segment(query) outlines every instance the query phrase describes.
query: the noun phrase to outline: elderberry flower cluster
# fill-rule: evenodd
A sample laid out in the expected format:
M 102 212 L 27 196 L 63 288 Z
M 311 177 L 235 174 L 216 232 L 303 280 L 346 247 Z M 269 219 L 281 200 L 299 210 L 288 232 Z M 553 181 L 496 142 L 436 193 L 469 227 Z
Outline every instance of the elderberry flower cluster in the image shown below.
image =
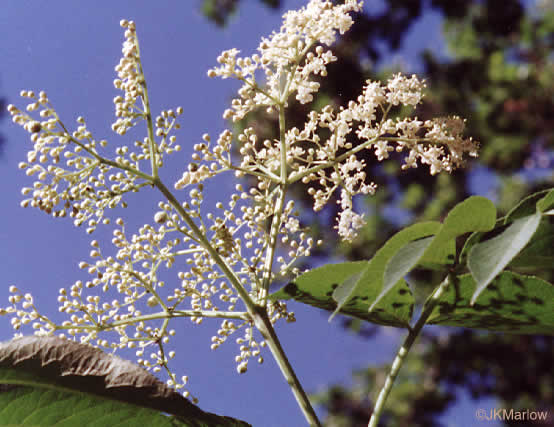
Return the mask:
M 59 311 L 68 315 L 68 320 L 58 325 L 39 312 L 28 295 L 23 296 L 16 287 L 12 287 L 11 306 L 1 312 L 13 314 L 12 325 L 17 330 L 30 322 L 38 335 L 61 333 L 87 343 L 112 349 L 135 348 L 139 364 L 155 371 L 166 368 L 172 385 L 182 387 L 168 367 L 163 347 L 175 333 L 165 321 L 154 327 L 152 321 L 167 318 L 187 317 L 197 324 L 210 317 L 223 318 L 220 328 L 212 339 L 212 348 L 216 349 L 233 333 L 243 328 L 245 338 L 239 338 L 240 352 L 237 356 L 238 372 L 245 372 L 249 357 L 255 356 L 261 364 L 260 350 L 265 344 L 254 339 L 252 323 L 244 311 L 237 311 L 238 296 L 206 247 L 206 243 L 215 250 L 221 262 L 231 269 L 244 287 L 260 288 L 263 273 L 260 267 L 268 238 L 264 224 L 273 215 L 272 202 L 266 191 L 251 189 L 247 193 L 239 183 L 226 209 L 222 203 L 216 204 L 221 215 L 202 213 L 203 187 L 200 181 L 219 172 L 232 169 L 230 150 L 232 134 L 227 130 L 221 136 L 216 147 L 211 150 L 209 135 L 204 137 L 205 143 L 195 144 L 193 160 L 176 188 L 195 183 L 199 184 L 178 207 L 184 209 L 192 219 L 198 219 L 196 233 L 172 204 L 161 201 L 153 217 L 156 226 L 146 224 L 130 237 L 126 237 L 123 219 L 117 219 L 112 241 L 117 252 L 112 256 L 104 256 L 97 240 L 92 240 L 91 261 L 81 261 L 78 266 L 92 276 L 89 281 L 78 280 L 68 289 L 62 288 L 58 297 Z M 61 217 L 67 215 L 63 209 L 70 209 L 77 226 L 88 219 L 88 233 L 94 230 L 106 206 L 115 207 L 126 193 L 151 184 L 155 177 L 141 171 L 144 161 L 151 161 L 152 169 L 163 166 L 163 156 L 180 150 L 172 131 L 180 128 L 176 118 L 183 113 L 182 109 L 162 111 L 153 121 L 149 112 L 134 23 L 122 20 L 122 26 L 126 28 L 122 59 L 116 69 L 119 78 L 113 84 L 124 93 L 114 99 L 117 119 L 112 129 L 121 136 L 141 119 L 147 122 L 148 134 L 142 141 L 135 141 L 136 151 L 125 145 L 116 148 L 115 160 L 104 157 L 96 146 L 107 147 L 107 141 L 96 142 L 82 117 L 77 120 L 81 126 L 71 135 L 42 91 L 37 99 L 33 92 L 22 92 L 23 96 L 34 99 L 27 109 L 31 113 L 42 106 L 40 117 L 54 116 L 48 121 L 40 122 L 13 106 L 8 108 L 15 121 L 31 133 L 33 147 L 28 156 L 28 176 L 39 172 L 39 181 L 22 192 L 34 197 L 21 202 Z M 314 243 L 300 228 L 292 200 L 282 212 L 283 226 L 290 232 L 282 242 L 291 245 L 287 255 L 279 257 L 281 275 L 294 271 L 293 263 L 299 256 L 307 256 Z M 171 268 L 179 256 L 187 268 L 176 273 L 178 285 L 169 292 L 162 292 L 166 283 L 158 278 L 159 267 Z M 287 312 L 285 303 L 267 301 L 267 310 L 272 323 L 281 318 L 294 322 L 294 314 Z M 120 339 L 109 342 L 103 335 L 116 332 Z M 57 166 L 61 156 L 67 159 L 65 170 Z M 61 211 L 52 210 L 59 202 L 65 202 Z M 153 348 L 149 358 L 143 356 L 148 347 Z M 51 174 L 51 183 L 46 186 L 42 184 Z M 211 162 L 209 167 L 194 162 Z M 98 294 L 98 290 L 106 295 L 105 301 Z M 240 217 L 235 216 L 234 210 L 240 210 Z M 106 179 L 114 184 L 106 187 Z M 54 164 L 43 168 L 50 161 Z M 199 239 L 198 233 L 207 240 Z
M 335 192 L 340 192 L 340 210 L 336 226 L 343 239 L 353 240 L 364 223 L 363 215 L 353 211 L 353 196 L 374 194 L 376 187 L 367 176 L 365 163 L 357 153 L 370 149 L 380 161 L 388 158 L 391 151 L 406 152 L 403 168 L 416 167 L 418 163 L 429 165 L 431 174 L 461 166 L 466 155 L 476 156 L 477 143 L 462 136 L 465 121 L 455 116 L 423 121 L 416 118 L 392 119 L 387 116 L 393 106 L 415 107 L 422 99 L 425 84 L 415 76 L 395 75 L 385 84 L 368 80 L 359 97 L 336 111 L 330 106 L 310 112 L 302 129 L 286 125 L 284 112 L 293 94 L 299 103 L 309 103 L 320 87 L 313 76 L 326 76 L 326 66 L 336 59 L 329 49 L 336 37 L 349 29 L 353 22 L 351 13 L 361 10 L 362 1 L 346 0 L 341 6 L 325 0 L 311 0 L 305 8 L 286 13 L 280 31 L 261 41 L 258 54 L 240 59 L 236 48 L 223 52 L 218 59 L 220 66 L 209 71 L 208 75 L 237 78 L 244 84 L 223 117 L 237 121 L 259 106 L 280 114 L 280 138 L 261 141 L 253 128 L 223 131 L 214 143 L 207 133 L 193 146 L 192 159 L 173 188 L 188 191 L 174 195 L 161 179 L 157 170 L 164 166 L 164 156 L 180 151 L 175 135 L 183 109 L 167 110 L 152 118 L 134 22 L 123 20 L 125 40 L 114 86 L 123 93 L 114 99 L 116 120 L 112 127 L 118 137 L 128 137 L 127 131 L 141 122 L 146 126 L 144 139 L 116 147 L 114 159 L 105 156 L 108 141 L 94 139 L 83 118 L 78 119 L 78 129 L 69 133 L 44 93 L 22 92 L 30 101 L 25 113 L 11 104 L 8 109 L 14 120 L 31 134 L 32 148 L 21 168 L 39 177 L 32 187 L 23 188 L 23 206 L 37 207 L 55 217 L 73 216 L 76 226 L 86 222 L 91 233 L 99 223 L 110 223 L 103 210 L 125 204 L 124 196 L 145 186 L 155 187 L 164 198 L 152 212 L 153 224 L 145 224 L 135 232 L 127 232 L 123 218 L 115 220 L 111 253 L 93 239 L 89 260 L 78 265 L 91 276 L 59 291 L 59 310 L 69 318 L 59 325 L 37 310 L 32 297 L 11 286 L 10 306 L 0 312 L 13 315 L 12 324 L 16 330 L 29 323 L 40 336 L 59 332 L 78 341 L 116 350 L 126 348 L 135 349 L 139 364 L 156 372 L 166 370 L 170 385 L 183 389 L 188 377 L 177 380 L 168 363 L 176 354 L 165 349 L 176 330 L 168 326 L 185 318 L 198 325 L 206 319 L 219 319 L 219 328 L 211 339 L 211 349 L 218 349 L 232 334 L 243 333 L 235 341 L 240 348 L 235 360 L 239 374 L 245 372 L 251 357 L 263 363 L 262 349 L 269 345 L 267 329 L 259 339 L 255 328 L 270 327 L 281 318 L 291 323 L 296 319 L 283 302 L 268 299 L 269 286 L 277 280 L 300 274 L 297 259 L 309 256 L 316 242 L 302 225 L 293 200 L 287 200 L 287 188 L 300 180 L 314 200 L 314 210 L 322 209 Z M 246 184 L 237 183 L 227 202 L 217 201 L 214 212 L 204 210 L 204 181 L 226 172 L 253 178 Z M 161 271 L 174 267 L 178 270 L 170 279 Z M 238 157 L 231 154 L 233 144 L 238 145 Z M 262 83 L 255 79 L 262 72 Z M 38 118 L 30 115 L 39 109 Z
M 115 69 L 118 75 L 118 79 L 114 80 L 114 86 L 124 92 L 124 96 L 118 96 L 114 98 L 116 121 L 112 126 L 112 130 L 121 135 L 125 134 L 127 130 L 136 124 L 136 119 L 142 117 L 141 112 L 137 110 L 137 98 L 143 97 L 145 92 L 143 87 L 144 77 L 142 73 L 138 48 L 138 42 L 136 32 L 136 26 L 133 21 L 121 20 L 121 27 L 126 28 L 125 35 L 126 39 L 123 44 L 122 53 L 123 55 Z
M 108 224 L 111 220 L 104 215 L 105 208 L 113 208 L 119 205 L 126 207 L 127 203 L 121 199 L 125 193 L 138 191 L 142 187 L 148 184 L 149 176 L 141 171 L 142 161 L 151 161 L 157 167 L 162 165 L 162 154 L 170 154 L 181 149 L 176 143 L 176 136 L 169 133 L 180 128 L 177 117 L 183 113 L 183 109 L 162 111 L 153 125 L 144 93 L 144 79 L 139 59 L 135 24 L 124 20 L 121 24 L 126 30 L 126 39 L 122 48 L 123 57 L 116 68 L 119 78 L 114 81 L 115 87 L 123 91 L 125 95 L 114 98 L 117 119 L 111 128 L 122 136 L 138 120 L 147 120 L 152 134 L 140 141 L 134 141 L 136 151 L 126 145 L 116 147 L 114 160 L 103 157 L 102 149 L 108 146 L 107 140 L 96 140 L 88 129 L 84 117 L 77 118 L 78 128 L 71 133 L 60 119 L 45 92 L 41 91 L 37 97 L 33 91 L 22 91 L 20 96 L 30 99 L 25 112 L 12 105 L 7 106 L 14 122 L 29 132 L 33 146 L 27 155 L 27 161 L 19 164 L 20 169 L 25 169 L 28 176 L 38 176 L 33 186 L 21 189 L 24 196 L 31 196 L 20 203 L 24 207 L 36 207 L 55 217 L 71 216 L 77 226 L 87 223 L 87 233 L 93 232 L 99 223 Z
M 331 1 L 313 0 L 306 7 L 285 13 L 283 25 L 278 33 L 274 32 L 269 38 L 263 38 L 258 49 L 260 53 L 246 58 L 237 58 L 239 52 L 236 48 L 225 51 L 216 59 L 222 65 L 207 72 L 210 77 L 219 76 L 223 78 L 233 77 L 238 79 L 244 83 L 239 92 L 239 98 L 232 100 L 232 107 L 224 112 L 224 117 L 236 121 L 241 119 L 255 108 L 262 106 L 272 110 L 278 104 L 286 100 L 290 94 L 297 92 L 296 99 L 303 104 L 313 101 L 313 94 L 319 90 L 319 83 L 312 80 L 315 75 L 327 76 L 326 66 L 337 59 L 331 52 L 320 45 L 316 47 L 314 51 L 310 51 L 315 44 L 332 45 L 336 38 L 337 30 L 341 35 L 348 30 L 353 23 L 350 13 L 359 11 L 364 3 L 357 0 L 347 0 L 341 5 L 333 5 Z M 256 81 L 256 73 L 259 69 L 265 77 L 265 83 L 262 88 Z
M 414 75 L 409 78 L 399 74 L 392 77 L 386 85 L 368 80 L 361 95 L 354 101 L 349 102 L 347 108 L 340 107 L 338 112 L 328 105 L 319 113 L 312 111 L 302 131 L 293 128 L 287 132 L 287 145 L 296 154 L 292 166 L 291 181 L 301 179 L 304 184 L 315 182 L 318 188 L 311 186 L 307 191 L 314 199 L 314 210 L 320 210 L 337 189 L 341 189 L 339 204 L 342 209 L 337 218 L 337 230 L 345 240 L 352 240 L 356 235 L 356 230 L 364 225 L 362 216 L 352 211 L 352 197 L 357 194 L 373 194 L 376 189 L 375 184 L 366 182 L 365 162 L 355 155 L 363 150 L 372 150 L 379 161 L 387 159 L 392 151 L 408 153 L 404 160 L 403 169 L 416 168 L 418 162 L 429 165 L 432 176 L 444 170 L 450 172 L 464 163 L 466 155 L 477 157 L 478 144 L 470 138 L 463 139 L 464 121 L 457 116 L 423 121 L 414 118 L 394 119 L 387 118 L 388 111 L 394 106 L 400 105 L 414 107 L 422 100 L 424 84 Z M 319 135 L 320 129 L 327 129 L 331 135 L 323 142 Z
M 71 134 L 58 117 L 45 93 L 41 91 L 38 97 L 31 91 L 22 91 L 21 96 L 32 100 L 26 107 L 27 113 L 10 104 L 8 108 L 14 122 L 22 126 L 29 132 L 33 146 L 27 155 L 27 162 L 21 162 L 18 168 L 26 170 L 26 175 L 38 177 L 33 186 L 22 188 L 22 194 L 29 197 L 20 202 L 23 207 L 32 206 L 56 217 L 64 217 L 68 215 L 74 218 L 75 225 L 80 225 L 88 221 L 88 232 L 92 232 L 100 221 L 108 223 L 109 219 L 104 217 L 104 209 L 113 208 L 119 204 L 125 206 L 122 195 L 137 188 L 136 182 L 137 176 L 119 171 L 113 174 L 111 165 L 103 163 L 98 159 L 98 148 L 107 146 L 106 140 L 94 140 L 82 117 L 77 118 L 78 128 Z M 30 115 L 38 110 L 38 119 Z
M 417 167 L 418 163 L 429 165 L 432 175 L 444 170 L 449 172 L 463 164 L 466 155 L 477 156 L 478 143 L 462 137 L 464 122 L 458 117 L 452 117 L 421 121 L 417 117 L 393 120 L 387 116 L 391 108 L 397 106 L 415 107 L 421 101 L 425 84 L 415 75 L 407 77 L 397 73 L 385 84 L 368 80 L 359 97 L 337 112 L 330 106 L 309 113 L 304 129 L 290 128 L 276 141 L 259 141 L 254 129 L 248 128 L 236 137 L 240 145 L 241 163 L 236 174 L 246 171 L 257 176 L 260 187 L 267 187 L 283 178 L 277 173 L 283 161 L 290 171 L 285 182 L 290 183 L 300 180 L 305 184 L 316 183 L 307 190 L 314 199 L 314 210 L 319 211 L 336 191 L 340 191 L 340 210 L 336 227 L 343 240 L 354 240 L 358 229 L 364 225 L 363 216 L 353 211 L 352 197 L 358 194 L 373 194 L 377 187 L 367 179 L 365 162 L 356 156 L 363 150 L 372 150 L 379 161 L 389 158 L 390 151 L 406 152 L 403 169 Z M 360 10 L 361 2 L 349 1 L 340 6 L 334 6 L 328 1 L 312 0 L 304 9 L 286 14 L 281 31 L 262 41 L 258 49 L 261 53 L 248 58 L 237 58 L 238 52 L 235 48 L 225 52 L 217 59 L 222 65 L 209 71 L 208 76 L 233 77 L 244 83 L 230 109 L 223 116 L 237 121 L 255 108 L 265 107 L 270 110 L 286 108 L 288 97 L 295 93 L 298 102 L 309 103 L 320 84 L 311 80 L 315 74 L 326 76 L 325 66 L 336 58 L 320 44 L 328 45 L 333 42 L 337 30 L 342 33 L 350 27 L 352 22 L 349 12 Z M 213 174 L 208 166 L 185 174 L 177 186 L 196 180 L 208 178 Z M 221 145 L 230 145 L 231 133 L 223 135 L 212 158 L 219 155 Z M 265 75 L 266 85 L 261 86 L 257 83 L 255 73 L 261 69 Z M 322 130 L 327 131 L 328 137 L 322 139 Z M 218 160 L 223 166 L 230 161 Z

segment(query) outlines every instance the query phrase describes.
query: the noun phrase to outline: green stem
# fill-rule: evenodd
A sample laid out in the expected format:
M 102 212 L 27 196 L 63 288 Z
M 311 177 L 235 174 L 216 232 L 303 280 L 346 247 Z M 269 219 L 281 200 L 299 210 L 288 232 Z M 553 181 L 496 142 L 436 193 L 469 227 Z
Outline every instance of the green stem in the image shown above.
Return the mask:
M 266 341 L 270 350 L 282 373 L 292 390 L 297 402 L 301 409 L 306 419 L 311 427 L 320 427 L 321 425 L 314 410 L 311 405 L 308 398 L 289 361 L 267 314 L 264 307 L 259 307 L 253 315 L 254 324 Z
M 368 140 L 353 148 L 331 160 L 322 163 L 304 170 L 300 172 L 293 173 L 289 178 L 289 184 L 293 183 L 300 180 L 304 177 L 323 169 L 330 167 L 341 162 L 349 157 L 354 154 L 368 147 L 372 144 L 376 142 L 381 137 L 376 137 Z
M 248 312 L 252 313 L 256 307 L 256 305 L 247 291 L 240 281 L 235 273 L 227 264 L 193 220 L 189 214 L 181 205 L 170 190 L 167 188 L 159 178 L 154 178 L 153 184 L 166 198 L 173 207 L 180 215 L 187 225 L 202 247 L 207 251 L 218 266 L 231 283 L 246 306 Z
M 158 178 L 158 169 L 157 148 L 155 140 L 155 136 L 153 126 L 152 117 L 149 100 L 147 87 L 141 60 L 140 55 L 140 50 L 138 41 L 138 37 L 135 33 L 135 40 L 137 63 L 139 75 L 142 76 L 141 83 L 143 90 L 142 96 L 144 111 L 144 115 L 147 125 L 149 154 L 151 163 L 152 177 Z
M 426 323 L 433 310 L 446 290 L 451 280 L 449 274 L 434 292 L 425 305 L 422 313 L 415 325 L 410 331 L 402 345 L 398 351 L 388 375 L 383 386 L 380 391 L 374 407 L 373 412 L 369 421 L 368 427 L 377 427 L 381 415 L 386 401 L 392 388 L 393 384 L 406 357 L 421 330 Z
M 49 324 L 56 330 L 62 330 L 73 329 L 87 331 L 95 331 L 110 330 L 117 327 L 155 320 L 163 320 L 182 317 L 193 317 L 216 318 L 242 320 L 251 321 L 251 315 L 245 312 L 211 311 L 193 310 L 173 310 L 169 312 L 164 311 L 145 315 L 137 316 L 115 321 L 108 323 L 96 325 L 56 325 L 48 319 L 39 314 L 40 319 Z
M 265 302 L 271 280 L 271 276 L 275 252 L 284 205 L 288 183 L 287 182 L 287 150 L 285 136 L 286 127 L 285 122 L 285 108 L 279 104 L 280 149 L 280 174 L 279 195 L 274 209 L 265 261 L 263 282 L 262 286 L 261 301 Z
M 164 195 L 171 204 L 178 212 L 205 249 L 207 250 L 218 265 L 231 282 L 244 302 L 248 312 L 251 315 L 255 325 L 265 339 L 272 354 L 285 378 L 290 386 L 297 401 L 306 419 L 311 427 L 318 427 L 321 425 L 310 403 L 308 398 L 289 361 L 282 346 L 267 314 L 265 306 L 256 305 L 246 290 L 242 285 L 232 270 L 227 265 L 196 225 L 192 219 L 175 198 L 173 194 L 165 186 L 160 179 L 155 179 L 154 184 Z
M 141 178 L 149 182 L 152 182 L 152 177 L 149 175 L 141 171 L 140 170 L 124 164 L 118 163 L 110 159 L 104 157 L 100 155 L 95 151 L 91 149 L 84 144 L 79 141 L 71 135 L 65 126 L 61 121 L 57 115 L 56 116 L 58 123 L 63 130 L 64 131 L 63 136 L 67 137 L 71 141 L 84 150 L 97 160 L 100 163 L 124 170 Z M 81 173 L 81 170 L 75 172 Z
M 266 168 L 261 165 L 257 165 L 255 166 L 263 172 L 259 172 L 255 170 L 247 169 L 229 164 L 228 169 L 223 169 L 220 171 L 233 170 L 242 172 L 248 175 L 257 176 L 261 178 L 268 178 L 276 183 L 280 183 L 280 178 L 272 172 Z M 215 171 L 214 175 L 220 172 L 219 171 Z
M 283 212 L 287 188 L 290 183 L 288 182 L 286 132 L 284 99 L 279 105 L 280 157 L 280 179 L 277 187 L 279 192 L 273 216 L 264 267 L 264 274 L 260 298 L 262 305 L 256 307 L 255 312 L 249 311 L 253 318 L 254 324 L 265 340 L 284 377 L 289 385 L 302 412 L 311 427 L 320 427 L 321 425 L 308 398 L 290 363 L 268 316 L 265 304 L 270 283 L 279 229 Z M 282 97 L 286 100 L 286 93 Z

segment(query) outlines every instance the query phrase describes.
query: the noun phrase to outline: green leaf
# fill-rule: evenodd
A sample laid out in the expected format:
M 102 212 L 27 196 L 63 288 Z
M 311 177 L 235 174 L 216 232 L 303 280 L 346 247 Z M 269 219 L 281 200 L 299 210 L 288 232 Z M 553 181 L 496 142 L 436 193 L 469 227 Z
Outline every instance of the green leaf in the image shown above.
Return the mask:
M 246 427 L 247 423 L 231 418 L 204 412 L 142 368 L 118 357 L 107 354 L 93 347 L 57 337 L 24 337 L 0 344 L 0 425 L 37 426 L 147 426 L 162 427 L 179 426 L 198 427 L 219 426 L 224 427 L 237 426 Z
M 554 189 L 553 189 L 548 192 L 548 194 L 538 201 L 536 206 L 538 211 L 543 213 L 546 212 L 551 209 L 554 208 Z
M 476 287 L 476 283 L 470 273 L 457 277 L 439 300 L 438 304 L 429 317 L 427 323 L 441 325 L 472 328 L 523 334 L 543 334 L 554 335 L 554 285 L 539 278 L 505 271 L 500 274 L 488 287 L 481 292 L 473 305 L 470 301 Z
M 384 273 L 382 289 L 370 308 L 370 312 L 376 306 L 380 299 L 390 291 L 396 283 L 412 270 L 417 264 L 430 265 L 439 265 L 450 264 L 454 263 L 455 240 L 458 236 L 469 232 L 481 230 L 489 230 L 494 226 L 496 218 L 496 210 L 493 203 L 484 197 L 473 196 L 456 205 L 449 213 L 435 235 L 412 241 L 397 250 L 396 254 L 388 260 Z
M 479 295 L 487 286 L 510 262 L 527 244 L 535 232 L 540 222 L 541 218 L 540 213 L 517 219 L 510 225 L 499 235 L 493 238 L 475 245 L 468 254 L 468 267 L 477 283 L 477 287 L 471 301 L 472 305 L 476 301 Z
M 444 252 L 446 247 L 448 251 L 455 247 L 455 238 L 466 233 L 491 230 L 494 226 L 496 221 L 496 209 L 493 203 L 489 200 L 480 196 L 472 196 L 463 201 L 450 210 L 442 226 L 424 255 L 422 261 L 440 263 L 442 259 L 449 258 L 449 264 L 453 263 L 453 252 Z
M 372 311 L 383 296 L 387 294 L 394 286 L 398 282 L 408 273 L 412 270 L 422 256 L 433 240 L 435 236 L 430 236 L 409 243 L 400 248 L 396 253 L 389 261 L 386 266 L 383 279 L 383 286 L 381 291 L 368 310 Z
M 519 272 L 530 273 L 538 269 L 541 271 L 554 269 L 554 220 L 544 215 L 538 227 L 533 236 L 526 246 L 509 264 L 510 269 L 517 269 Z
M 549 194 L 549 190 L 544 190 L 530 195 L 521 200 L 515 207 L 510 210 L 506 216 L 497 220 L 495 228 L 489 232 L 475 232 L 467 239 L 461 252 L 460 259 L 462 262 L 467 259 L 467 257 L 471 249 L 479 242 L 487 240 L 490 236 L 494 237 L 500 233 L 499 229 L 505 225 L 511 223 L 517 219 L 535 214 L 538 208 L 538 203 Z M 543 212 L 546 216 L 549 212 Z
M 388 263 L 406 244 L 435 235 L 441 228 L 440 222 L 425 222 L 412 225 L 398 232 L 385 243 L 368 263 L 366 267 L 357 280 L 342 283 L 333 293 L 333 297 L 338 303 L 335 312 L 339 311 L 356 296 L 366 295 L 372 311 L 380 308 L 387 310 L 383 303 L 386 295 L 390 293 L 398 298 L 407 295 L 404 290 L 408 289 L 411 302 L 409 315 L 405 322 L 409 323 L 414 302 L 409 288 L 403 279 L 387 284 L 387 289 L 384 288 L 384 274 Z M 395 297 L 391 297 L 390 304 L 397 304 Z
M 165 427 L 188 426 L 173 417 L 169 417 L 155 411 L 119 402 L 95 398 L 83 393 L 65 393 L 59 390 L 51 390 L 33 387 L 16 387 L 0 393 L 0 424 L 18 426 L 54 426 L 58 427 L 91 426 L 146 426 Z M 3 377 L 5 367 L 0 369 L 0 376 Z
M 395 289 L 395 294 L 383 299 L 374 312 L 368 313 L 369 306 L 378 293 L 378 289 L 369 282 L 364 282 L 362 273 L 368 268 L 368 262 L 363 261 L 324 265 L 304 273 L 280 290 L 270 295 L 269 300 L 281 300 L 292 299 L 324 310 L 337 312 L 377 324 L 399 327 L 408 327 L 411 316 L 414 300 L 406 283 L 399 284 Z M 355 288 L 359 281 L 359 286 L 353 293 L 349 293 L 349 300 L 339 308 L 337 302 L 332 296 L 342 283 Z
M 538 205 L 542 199 L 546 198 L 550 194 L 549 190 L 544 190 L 530 195 L 526 197 L 522 200 L 513 208 L 512 208 L 504 218 L 504 224 L 510 223 L 520 218 L 535 214 L 537 211 Z M 541 203 L 547 203 L 546 201 Z
M 354 275 L 350 276 L 341 283 L 339 287 L 335 288 L 332 294 L 332 299 L 338 303 L 337 308 L 333 312 L 327 321 L 331 322 L 332 320 L 338 313 L 342 307 L 340 303 L 345 300 L 350 296 L 352 289 L 354 289 L 362 275 L 367 268 L 367 263 L 364 268 Z

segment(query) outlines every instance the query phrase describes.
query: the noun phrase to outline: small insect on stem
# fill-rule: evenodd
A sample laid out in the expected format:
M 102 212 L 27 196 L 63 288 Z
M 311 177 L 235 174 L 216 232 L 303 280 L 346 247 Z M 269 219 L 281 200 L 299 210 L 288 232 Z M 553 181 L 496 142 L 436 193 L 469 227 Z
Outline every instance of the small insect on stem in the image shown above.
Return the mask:
M 218 252 L 225 256 L 229 256 L 233 249 L 235 244 L 233 237 L 228 228 L 223 224 L 217 228 L 215 232 L 215 236 L 218 240 Z

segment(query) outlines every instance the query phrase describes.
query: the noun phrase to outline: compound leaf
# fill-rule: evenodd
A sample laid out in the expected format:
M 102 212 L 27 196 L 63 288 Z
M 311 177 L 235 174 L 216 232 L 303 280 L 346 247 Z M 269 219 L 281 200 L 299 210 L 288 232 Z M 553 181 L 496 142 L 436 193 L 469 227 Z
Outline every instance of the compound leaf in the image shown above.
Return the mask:
M 470 301 L 477 284 L 470 273 L 457 277 L 439 300 L 438 304 L 431 314 L 427 323 L 441 325 L 472 328 L 523 334 L 543 334 L 554 335 L 554 285 L 539 278 L 505 271 L 498 275 L 488 287 L 481 292 L 473 305 Z

